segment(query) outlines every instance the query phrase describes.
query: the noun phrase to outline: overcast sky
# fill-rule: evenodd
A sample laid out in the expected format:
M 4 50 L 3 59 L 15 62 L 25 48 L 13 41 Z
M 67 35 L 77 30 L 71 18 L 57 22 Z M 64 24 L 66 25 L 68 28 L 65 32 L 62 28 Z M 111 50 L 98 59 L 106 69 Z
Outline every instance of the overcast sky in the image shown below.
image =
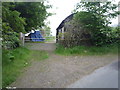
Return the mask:
M 68 16 L 72 13 L 71 12 L 75 7 L 75 5 L 81 0 L 48 0 L 49 2 L 49 4 L 53 5 L 53 8 L 49 10 L 50 12 L 55 13 L 57 13 L 55 15 L 51 16 L 46 20 L 49 21 L 50 21 L 50 25 L 49 25 L 51 28 L 52 35 L 55 36 L 56 34 L 56 29 L 62 21 L 63 20 Z M 118 24 L 118 18 L 114 19 L 111 21 L 113 22 L 112 25 L 114 25 Z M 116 0 L 118 1 L 120 0 Z

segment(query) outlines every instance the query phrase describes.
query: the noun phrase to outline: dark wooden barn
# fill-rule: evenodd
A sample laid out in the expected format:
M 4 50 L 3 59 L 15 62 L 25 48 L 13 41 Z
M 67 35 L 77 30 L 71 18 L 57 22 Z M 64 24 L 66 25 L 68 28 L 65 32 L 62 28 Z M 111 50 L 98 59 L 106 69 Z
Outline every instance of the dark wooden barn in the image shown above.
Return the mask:
M 83 26 L 79 24 L 76 24 L 76 23 L 73 18 L 75 14 L 76 13 L 74 13 L 70 15 L 63 20 L 60 24 L 56 30 L 56 42 L 64 45 L 65 46 L 69 46 L 67 47 L 71 46 L 75 46 L 79 45 L 90 46 L 91 44 L 91 36 L 90 32 L 89 32 L 81 27 Z

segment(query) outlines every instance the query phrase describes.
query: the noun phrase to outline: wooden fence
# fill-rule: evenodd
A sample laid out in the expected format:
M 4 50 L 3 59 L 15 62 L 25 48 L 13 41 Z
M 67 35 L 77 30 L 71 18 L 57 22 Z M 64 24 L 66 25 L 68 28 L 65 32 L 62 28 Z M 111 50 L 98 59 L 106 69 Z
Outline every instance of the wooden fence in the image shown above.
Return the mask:
M 38 40 L 36 39 L 40 40 L 38 39 L 44 39 L 44 42 L 49 42 L 50 39 L 53 39 L 53 37 L 49 36 L 45 38 L 35 38 L 25 37 L 25 34 L 21 33 L 20 34 L 20 39 L 22 43 L 22 46 L 26 45 L 25 44 L 25 42 L 32 41 L 32 39 Z M 54 40 L 56 40 L 55 38 Z M 41 40 L 40 42 L 42 42 Z

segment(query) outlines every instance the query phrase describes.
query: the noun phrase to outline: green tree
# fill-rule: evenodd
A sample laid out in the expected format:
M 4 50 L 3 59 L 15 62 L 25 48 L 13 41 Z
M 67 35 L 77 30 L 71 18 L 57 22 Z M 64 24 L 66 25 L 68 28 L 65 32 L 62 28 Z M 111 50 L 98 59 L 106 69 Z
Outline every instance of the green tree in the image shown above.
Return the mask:
M 82 2 L 78 3 L 75 10 L 73 11 L 77 13 L 75 17 L 76 18 L 75 20 L 81 24 L 81 23 L 84 24 L 84 28 L 89 30 L 90 32 L 91 30 L 92 36 L 92 41 L 93 41 L 95 45 L 101 45 L 105 44 L 108 40 L 109 38 L 107 36 L 108 32 L 111 30 L 108 26 L 110 23 L 111 25 L 110 19 L 115 17 L 120 14 L 119 10 L 118 12 L 117 9 L 118 5 L 113 4 L 110 2 Z M 85 12 L 81 12 L 80 13 L 80 9 L 83 9 L 81 10 Z
M 9 25 L 12 29 L 13 31 L 18 32 L 25 32 L 25 30 L 24 26 L 26 25 L 25 20 L 25 18 L 20 17 L 20 12 L 19 12 L 15 10 L 11 10 L 11 8 L 12 8 L 15 6 L 10 3 L 6 2 L 5 4 L 5 1 L 2 5 L 2 22 L 6 22 L 8 26 Z M 5 29 L 4 31 L 6 31 Z
M 20 45 L 19 38 L 19 32 L 23 32 L 24 33 L 31 30 L 32 29 L 37 29 L 42 27 L 43 25 L 44 27 L 44 21 L 47 17 L 51 15 L 51 13 L 49 13 L 48 14 L 47 9 L 51 7 L 50 5 L 46 5 L 45 6 L 44 1 L 40 1 L 42 2 L 3 2 L 2 5 L 2 34 L 3 42 L 3 46 L 7 47 L 11 47 L 12 48 L 16 47 Z
M 44 2 L 19 2 L 15 3 L 15 8 L 13 8 L 21 13 L 20 16 L 26 18 L 26 21 L 27 25 L 25 26 L 25 30 L 28 31 L 30 31 L 32 29 L 37 29 L 42 27 L 43 25 L 44 27 L 44 21 L 47 17 L 51 15 L 51 13 L 49 13 L 48 14 L 47 9 L 51 7 L 50 5 L 45 5 Z
M 10 48 L 10 49 L 18 47 L 20 45 L 19 36 L 18 37 L 19 32 L 25 32 L 25 30 L 24 26 L 26 25 L 25 20 L 25 18 L 20 17 L 20 13 L 18 11 L 10 9 L 14 7 L 15 6 L 11 4 L 13 3 L 5 2 L 3 3 L 2 4 L 2 32 L 3 46 L 5 48 Z

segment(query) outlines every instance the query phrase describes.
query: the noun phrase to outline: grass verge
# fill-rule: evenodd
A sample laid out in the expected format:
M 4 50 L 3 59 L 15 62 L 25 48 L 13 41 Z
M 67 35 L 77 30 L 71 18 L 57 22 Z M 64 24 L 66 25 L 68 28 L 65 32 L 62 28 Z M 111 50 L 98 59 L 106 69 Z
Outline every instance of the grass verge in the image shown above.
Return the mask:
M 48 54 L 46 52 L 42 51 L 32 51 L 26 48 L 22 47 L 12 50 L 3 50 L 2 55 L 2 77 L 3 75 L 2 80 L 2 87 L 4 88 L 8 86 L 17 79 L 18 76 L 23 72 L 25 67 L 30 65 L 30 62 L 33 60 L 40 60 L 38 61 L 43 60 L 47 58 L 48 58 Z
M 48 41 L 46 42 L 51 41 L 55 41 L 55 36 L 50 36 L 52 37 L 46 37 L 45 41 Z
M 56 54 L 67 55 L 104 55 L 109 53 L 110 54 L 117 54 L 118 52 L 118 46 L 116 45 L 112 45 L 99 47 L 93 46 L 92 47 L 78 46 L 70 48 L 65 48 L 59 45 L 58 45 L 56 50 L 55 51 Z

